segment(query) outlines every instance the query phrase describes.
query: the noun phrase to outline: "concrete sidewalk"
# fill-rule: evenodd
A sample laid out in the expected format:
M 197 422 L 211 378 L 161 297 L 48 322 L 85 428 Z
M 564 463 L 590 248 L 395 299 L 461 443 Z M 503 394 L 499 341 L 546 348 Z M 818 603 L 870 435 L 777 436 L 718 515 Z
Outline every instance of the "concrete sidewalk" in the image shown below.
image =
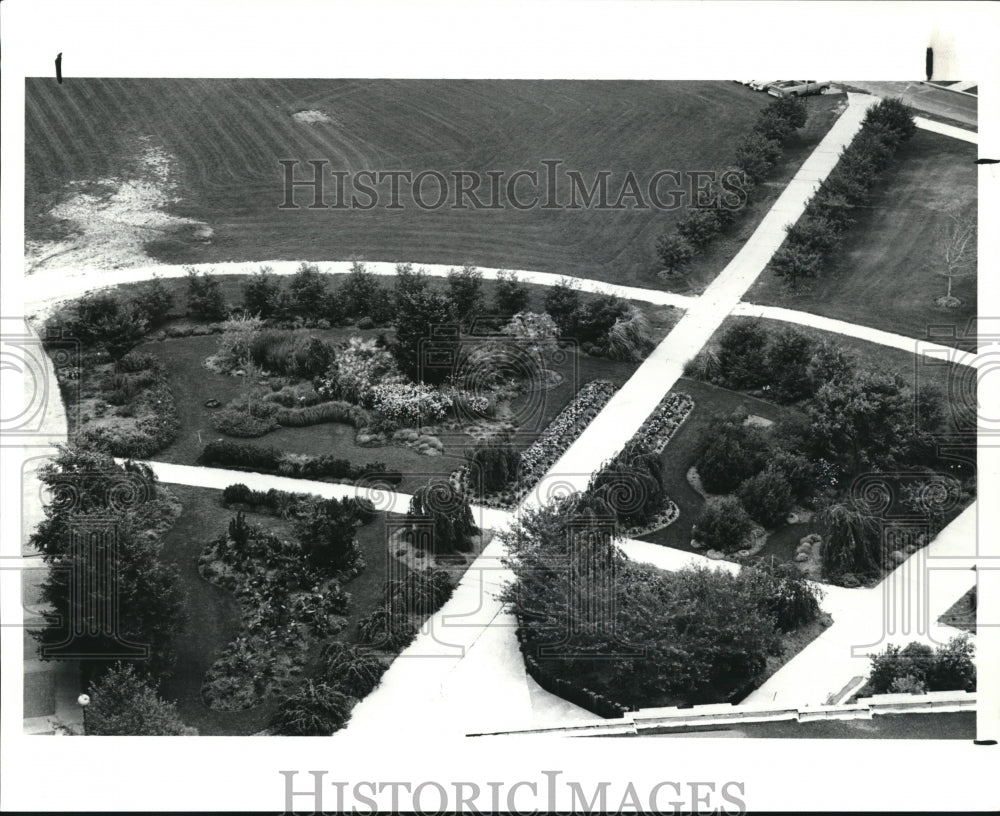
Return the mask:
M 804 163 L 740 251 L 687 311 L 685 315 L 550 470 L 549 474 L 578 490 L 584 491 L 592 475 L 604 462 L 622 449 L 683 373 L 684 364 L 696 355 L 737 305 L 786 238 L 786 226 L 798 220 L 816 189 L 837 164 L 841 152 L 858 131 L 868 107 L 878 102 L 872 95 L 848 94 L 849 106 Z
M 925 547 L 914 553 L 874 588 L 849 590 L 837 587 L 825 587 L 827 598 L 822 605 L 834 618 L 833 624 L 741 703 L 750 704 L 778 702 L 791 705 L 822 704 L 829 694 L 843 687 L 854 677 L 868 675 L 871 654 L 883 651 L 888 644 L 904 645 L 914 640 L 938 647 L 959 631 L 937 623 L 937 618 L 977 582 L 973 568 L 977 553 L 976 517 L 977 507 L 975 501 Z
M 957 364 L 974 367 L 982 362 L 975 353 L 963 351 L 954 347 L 938 344 L 836 319 L 801 311 L 742 302 L 735 307 L 732 314 L 764 318 L 806 326 L 867 341 L 872 343 L 897 349 L 918 355 L 930 354 L 936 359 L 946 359 Z

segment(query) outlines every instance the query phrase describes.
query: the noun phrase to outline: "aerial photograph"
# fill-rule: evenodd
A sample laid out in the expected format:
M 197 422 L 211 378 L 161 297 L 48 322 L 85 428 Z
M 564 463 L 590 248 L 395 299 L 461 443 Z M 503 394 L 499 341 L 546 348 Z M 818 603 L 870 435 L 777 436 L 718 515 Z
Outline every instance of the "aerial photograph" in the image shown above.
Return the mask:
M 29 433 L 46 441 L 26 464 L 22 504 L 23 734 L 40 736 L 453 737 L 475 745 L 534 734 L 573 737 L 968 740 L 976 738 L 978 84 L 973 81 L 494 79 L 95 78 L 66 74 L 24 80 L 24 319 L 35 385 L 50 397 Z

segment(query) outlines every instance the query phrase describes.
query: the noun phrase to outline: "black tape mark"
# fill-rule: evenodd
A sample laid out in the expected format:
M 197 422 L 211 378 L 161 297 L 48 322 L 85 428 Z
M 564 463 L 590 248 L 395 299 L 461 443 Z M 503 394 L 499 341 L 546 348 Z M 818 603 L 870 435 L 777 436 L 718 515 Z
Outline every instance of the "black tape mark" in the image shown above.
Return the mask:
M 976 164 L 995 164 L 1000 163 L 1000 160 L 996 159 L 986 159 L 982 158 L 976 160 Z
M 62 52 L 60 52 L 55 59 L 55 65 L 57 82 L 62 85 Z
M 933 65 L 934 61 L 933 54 L 933 47 L 927 47 L 925 57 L 925 69 L 927 81 L 931 81 L 933 74 Z

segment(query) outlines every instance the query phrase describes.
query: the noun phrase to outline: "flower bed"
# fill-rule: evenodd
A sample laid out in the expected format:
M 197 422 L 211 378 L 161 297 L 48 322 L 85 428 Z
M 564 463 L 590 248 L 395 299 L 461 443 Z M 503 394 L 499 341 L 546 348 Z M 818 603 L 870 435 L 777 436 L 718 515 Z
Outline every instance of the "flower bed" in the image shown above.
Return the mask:
M 662 452 L 669 441 L 687 419 L 694 407 L 694 401 L 689 395 L 681 393 L 671 393 L 664 398 L 653 412 L 644 422 L 634 437 L 640 444 L 653 452 L 658 454 Z
M 468 469 L 465 465 L 451 474 L 451 482 L 463 493 L 483 505 L 507 509 L 513 507 L 530 491 L 580 435 L 584 429 L 610 400 L 618 388 L 610 381 L 596 380 L 588 383 L 579 390 L 574 398 L 552 421 L 541 435 L 520 454 L 520 463 L 515 486 L 505 491 L 476 498 L 468 481 Z
M 626 537 L 635 538 L 666 528 L 678 519 L 680 512 L 678 506 L 668 498 L 665 502 L 662 510 L 647 524 L 640 527 L 635 527 L 629 528 L 624 531 Z
M 117 364 L 108 362 L 105 354 L 90 352 L 79 356 L 64 365 L 54 363 L 56 377 L 66 405 L 77 405 L 79 411 L 69 411 L 71 435 L 75 433 L 78 444 L 119 458 L 148 458 L 173 442 L 180 430 L 177 408 L 162 363 L 153 355 L 134 352 L 125 355 Z
M 309 649 L 315 640 L 334 635 L 343 628 L 350 595 L 341 590 L 341 583 L 356 574 L 356 570 L 329 578 L 319 578 L 304 557 L 300 544 L 264 533 L 260 528 L 248 527 L 244 536 L 223 535 L 207 545 L 199 559 L 199 572 L 209 582 L 234 592 L 241 609 L 241 632 L 225 649 L 207 673 L 202 688 L 203 699 L 210 708 L 226 710 L 241 710 L 255 706 L 284 689 L 299 675 L 305 665 Z

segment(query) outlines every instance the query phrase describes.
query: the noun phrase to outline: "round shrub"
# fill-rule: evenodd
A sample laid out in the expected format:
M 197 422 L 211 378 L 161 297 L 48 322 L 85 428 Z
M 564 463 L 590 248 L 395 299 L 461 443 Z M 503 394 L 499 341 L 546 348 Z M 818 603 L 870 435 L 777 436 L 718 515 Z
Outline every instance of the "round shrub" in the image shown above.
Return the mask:
M 310 679 L 299 689 L 281 702 L 270 723 L 270 727 L 276 734 L 292 736 L 328 736 L 346 725 L 353 705 L 351 698 L 327 683 L 313 683 Z
M 708 501 L 692 530 L 692 536 L 707 547 L 728 553 L 737 551 L 743 547 L 753 528 L 753 522 L 738 498 L 731 496 L 719 497 Z
M 769 466 L 759 473 L 743 482 L 737 494 L 751 517 L 766 528 L 774 528 L 784 521 L 794 502 L 790 485 L 784 474 L 775 468 Z
M 387 667 L 377 656 L 357 647 L 335 642 L 328 645 L 323 653 L 325 681 L 352 697 L 362 699 L 377 687 Z
M 707 428 L 700 441 L 700 453 L 697 468 L 705 489 L 713 493 L 728 493 L 734 491 L 745 481 L 764 469 L 771 455 L 767 439 L 759 427 L 742 424 L 741 417 L 737 416 L 716 426 Z
M 266 403 L 258 403 L 248 411 L 243 407 L 227 407 L 211 415 L 211 422 L 214 428 L 229 436 L 240 438 L 255 438 L 265 435 L 278 427 L 274 407 Z

